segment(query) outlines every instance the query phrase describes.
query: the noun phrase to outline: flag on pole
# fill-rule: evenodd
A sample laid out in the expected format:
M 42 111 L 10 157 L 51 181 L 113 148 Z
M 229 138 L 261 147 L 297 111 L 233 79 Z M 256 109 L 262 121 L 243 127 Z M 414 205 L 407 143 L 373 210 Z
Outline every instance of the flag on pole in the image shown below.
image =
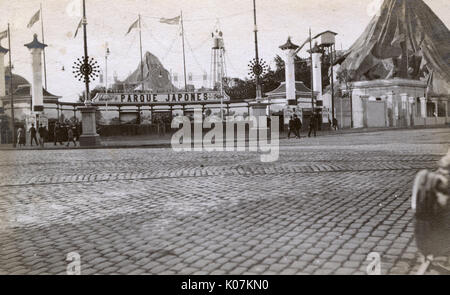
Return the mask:
M 180 16 L 176 16 L 178 17 L 170 18 L 160 18 L 160 23 L 163 23 L 171 25 L 175 25 L 179 24 L 180 20 Z
M 35 23 L 39 21 L 40 17 L 40 8 L 32 17 L 29 22 L 27 26 L 27 28 L 31 28 Z
M 2 32 L 0 32 L 0 41 L 3 39 L 8 37 L 8 31 L 6 30 Z
M 78 34 L 78 30 L 81 28 L 82 24 L 82 19 L 80 19 L 80 21 L 75 32 L 74 37 L 75 39 L 77 35 Z
M 124 35 L 128 35 L 132 29 L 138 28 L 139 20 L 138 18 L 129 28 L 126 34 Z

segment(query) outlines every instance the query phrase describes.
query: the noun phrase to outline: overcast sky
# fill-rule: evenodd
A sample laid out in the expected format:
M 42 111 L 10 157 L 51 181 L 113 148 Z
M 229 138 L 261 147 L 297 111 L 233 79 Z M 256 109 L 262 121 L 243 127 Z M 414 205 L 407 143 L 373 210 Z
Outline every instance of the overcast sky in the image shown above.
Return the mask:
M 129 27 L 137 18 L 139 12 L 142 16 L 143 27 L 142 34 L 144 51 L 150 51 L 158 57 L 166 68 L 181 75 L 182 71 L 182 52 L 178 26 L 159 23 L 159 17 L 171 18 L 179 15 L 182 9 L 185 22 L 187 71 L 199 77 L 205 70 L 209 75 L 211 54 L 211 33 L 217 23 L 217 18 L 223 32 L 227 59 L 227 76 L 244 78 L 248 73 L 247 62 L 254 57 L 254 48 L 252 0 L 86 0 L 87 6 L 89 55 L 97 59 L 103 68 L 105 46 L 107 42 L 111 52 L 108 64 L 108 72 L 111 82 L 114 71 L 121 80 L 137 67 L 139 60 L 139 39 L 137 30 L 133 30 L 129 35 L 124 36 Z M 38 33 L 41 41 L 41 23 L 36 23 L 31 29 L 27 29 L 27 24 L 42 2 L 44 15 L 45 43 L 49 46 L 46 50 L 48 86 L 51 93 L 63 96 L 64 100 L 76 100 L 84 85 L 72 76 L 72 65 L 74 60 L 83 55 L 82 31 L 75 40 L 73 36 L 81 16 L 81 0 L 0 0 L 0 10 L 2 14 L 0 21 L 0 31 L 6 29 L 8 21 L 11 26 L 12 48 L 14 71 L 31 81 L 31 58 L 27 48 L 22 45 L 31 41 L 33 33 Z M 309 26 L 313 35 L 328 29 L 338 33 L 336 48 L 348 48 L 363 31 L 382 0 L 257 0 L 258 36 L 260 56 L 271 64 L 274 57 L 281 52 L 278 46 L 283 44 L 290 35 L 294 43 L 300 44 L 307 38 Z M 450 23 L 450 1 L 446 0 L 424 0 L 448 27 Z M 7 47 L 7 40 L 3 39 L 2 46 Z M 64 65 L 66 71 L 60 71 Z M 305 56 L 304 50 L 300 55 Z

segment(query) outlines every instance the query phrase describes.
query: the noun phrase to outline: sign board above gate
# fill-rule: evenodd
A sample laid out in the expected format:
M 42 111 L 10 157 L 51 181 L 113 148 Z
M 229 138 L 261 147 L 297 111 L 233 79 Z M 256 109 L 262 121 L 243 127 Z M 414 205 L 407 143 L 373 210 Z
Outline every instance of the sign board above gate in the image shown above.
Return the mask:
M 95 103 L 122 104 L 126 105 L 149 104 L 160 104 L 175 103 L 184 104 L 188 103 L 215 102 L 220 103 L 222 96 L 224 101 L 230 101 L 230 97 L 224 93 L 223 97 L 220 92 L 208 91 L 203 92 L 188 92 L 166 93 L 97 93 L 92 101 Z

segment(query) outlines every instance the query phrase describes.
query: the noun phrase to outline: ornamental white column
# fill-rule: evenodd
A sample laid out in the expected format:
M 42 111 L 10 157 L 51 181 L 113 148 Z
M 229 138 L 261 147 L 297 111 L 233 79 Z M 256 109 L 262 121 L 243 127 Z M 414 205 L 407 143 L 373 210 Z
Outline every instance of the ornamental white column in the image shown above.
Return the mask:
M 313 49 L 312 47 L 312 57 L 313 77 L 313 91 L 319 93 L 319 97 L 322 97 L 322 81 L 321 62 L 321 58 L 322 54 L 320 48 L 319 48 L 316 43 Z
M 279 47 L 281 49 L 285 52 L 285 56 L 284 60 L 285 64 L 285 76 L 286 94 L 286 98 L 287 102 L 290 101 L 296 101 L 295 73 L 295 60 L 296 50 L 299 46 L 292 43 L 289 36 L 287 42 Z
M 43 111 L 44 102 L 43 101 L 43 94 L 42 71 L 42 51 L 47 45 L 39 42 L 37 39 L 37 34 L 34 34 L 34 38 L 32 42 L 24 45 L 29 49 L 32 57 L 32 70 L 33 76 L 32 81 L 32 110 L 38 112 Z
M 420 104 L 421 116 L 422 118 L 426 118 L 427 116 L 427 107 L 426 98 L 424 97 L 420 97 Z
M 400 93 L 401 99 L 401 123 L 403 126 L 407 126 L 409 125 L 408 114 L 408 94 L 406 93 L 402 93 L 401 95 Z

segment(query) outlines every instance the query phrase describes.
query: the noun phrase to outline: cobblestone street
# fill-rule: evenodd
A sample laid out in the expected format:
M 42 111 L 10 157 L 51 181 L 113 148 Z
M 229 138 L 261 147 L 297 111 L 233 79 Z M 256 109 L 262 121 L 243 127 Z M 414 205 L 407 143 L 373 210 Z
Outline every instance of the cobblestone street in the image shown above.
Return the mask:
M 412 184 L 415 174 L 422 169 L 435 169 L 437 161 L 449 150 L 450 129 L 436 129 L 387 131 L 285 140 L 281 140 L 279 161 L 263 164 L 257 152 L 175 152 L 170 149 L 150 149 L 146 148 L 0 151 L 0 274 L 66 274 L 66 254 L 77 251 L 81 256 L 81 273 L 87 274 L 366 274 L 369 252 L 379 252 L 383 274 L 411 274 L 418 266 L 410 199 Z

